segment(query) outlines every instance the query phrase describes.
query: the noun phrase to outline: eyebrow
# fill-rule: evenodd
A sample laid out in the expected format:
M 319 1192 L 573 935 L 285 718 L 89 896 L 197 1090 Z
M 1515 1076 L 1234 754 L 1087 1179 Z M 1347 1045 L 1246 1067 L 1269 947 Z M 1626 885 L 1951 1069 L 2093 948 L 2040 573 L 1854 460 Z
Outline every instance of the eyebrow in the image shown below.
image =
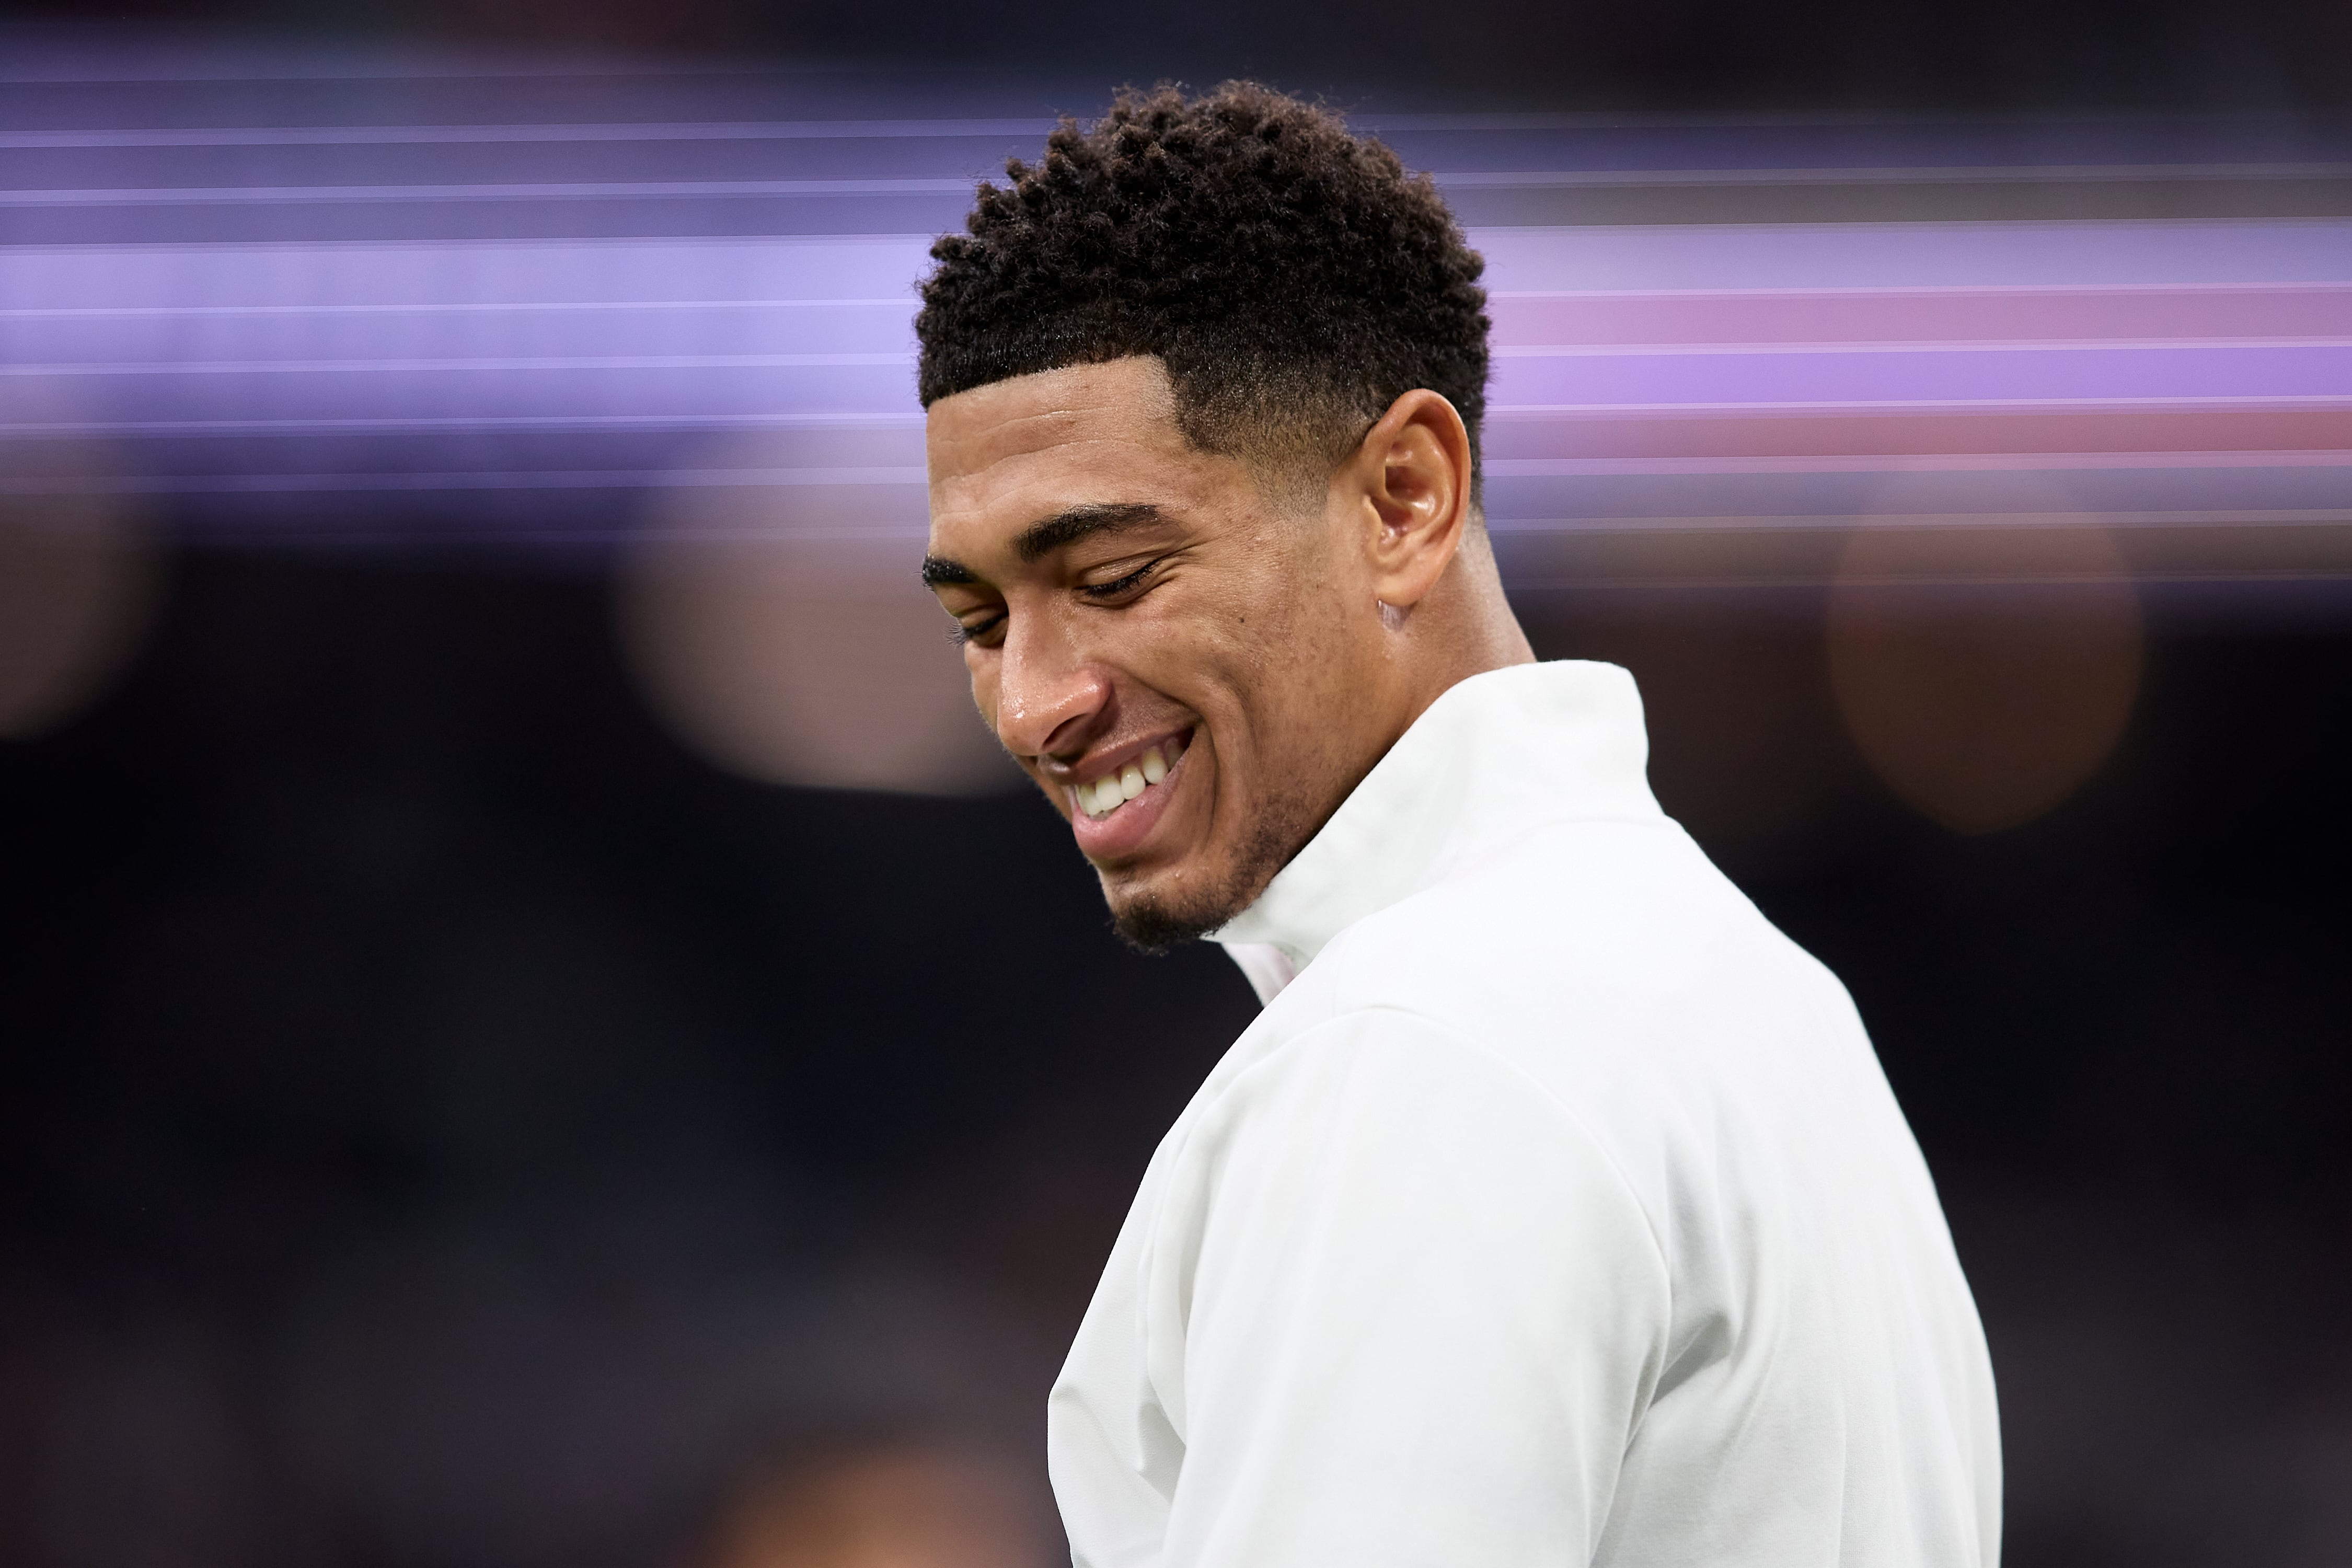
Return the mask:
M 1024 563 L 1032 563 L 1055 551 L 1091 536 L 1154 525 L 1165 520 L 1159 507 L 1147 502 L 1090 504 L 1075 507 L 1030 525 L 1013 541 L 1013 552 Z M 980 580 L 971 569 L 951 559 L 927 555 L 921 565 L 921 579 L 926 586 L 974 584 Z

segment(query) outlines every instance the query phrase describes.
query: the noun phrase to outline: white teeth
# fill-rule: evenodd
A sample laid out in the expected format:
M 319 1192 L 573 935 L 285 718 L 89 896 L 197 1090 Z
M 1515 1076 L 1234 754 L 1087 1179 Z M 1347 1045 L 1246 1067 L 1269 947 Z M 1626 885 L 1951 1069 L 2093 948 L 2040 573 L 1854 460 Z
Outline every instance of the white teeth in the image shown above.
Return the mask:
M 1075 807 L 1095 820 L 1102 819 L 1122 805 L 1139 796 L 1147 787 L 1162 783 L 1184 752 L 1180 742 L 1172 740 L 1147 750 L 1140 757 L 1124 766 L 1118 773 L 1070 786 Z

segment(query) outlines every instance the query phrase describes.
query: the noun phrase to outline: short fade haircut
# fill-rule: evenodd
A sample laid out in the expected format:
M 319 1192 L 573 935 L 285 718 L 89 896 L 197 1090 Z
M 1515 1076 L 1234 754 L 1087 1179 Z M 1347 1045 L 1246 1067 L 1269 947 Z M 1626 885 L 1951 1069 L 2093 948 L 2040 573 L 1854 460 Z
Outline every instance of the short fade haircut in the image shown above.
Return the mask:
M 1483 268 L 1427 175 L 1409 175 L 1387 146 L 1349 133 L 1339 114 L 1250 82 L 1230 82 L 1190 100 L 1175 87 L 1120 91 L 1107 116 L 1087 128 L 1066 117 L 1050 135 L 1042 164 L 1008 161 L 1009 189 L 983 182 L 963 233 L 938 239 L 917 322 L 922 404 L 1014 376 L 1140 354 L 1166 364 L 1181 430 L 1194 447 L 1321 482 L 1401 395 L 1423 387 L 1445 395 L 1467 425 L 1475 458 L 1489 363 Z

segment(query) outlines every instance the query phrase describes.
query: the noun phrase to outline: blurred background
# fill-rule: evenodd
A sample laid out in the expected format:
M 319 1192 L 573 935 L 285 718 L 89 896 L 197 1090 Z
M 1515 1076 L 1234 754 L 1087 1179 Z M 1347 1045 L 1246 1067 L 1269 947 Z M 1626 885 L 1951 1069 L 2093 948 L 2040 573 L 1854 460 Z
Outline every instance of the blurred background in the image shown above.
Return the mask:
M 980 177 L 1123 82 L 1253 74 L 1339 104 L 1438 180 L 1489 262 L 1497 350 L 1486 495 L 1507 582 L 1540 653 L 1627 663 L 1650 703 L 1657 791 L 1755 900 L 1851 985 L 1944 1193 L 2002 1380 L 2014 1568 L 2329 1568 L 2352 1561 L 2352 13 L 2336 0 L 1517 3 L 1064 9 L 719 0 L 261 0 L 242 8 L 155 3 L 0 12 L 0 1561 L 46 1568 L 1036 1568 L 1064 1552 L 1042 1478 L 1042 1399 L 1151 1146 L 1255 1004 L 1220 953 L 1128 954 L 1059 824 L 994 754 L 914 566 L 925 527 L 910 288 Z

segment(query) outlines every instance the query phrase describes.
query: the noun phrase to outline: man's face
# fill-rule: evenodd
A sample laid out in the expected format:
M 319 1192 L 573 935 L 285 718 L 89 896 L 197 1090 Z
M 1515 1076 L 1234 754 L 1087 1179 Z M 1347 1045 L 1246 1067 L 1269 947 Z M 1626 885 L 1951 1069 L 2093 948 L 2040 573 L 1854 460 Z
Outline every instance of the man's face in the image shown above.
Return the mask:
M 1135 358 L 1019 377 L 940 400 L 929 412 L 928 446 L 931 523 L 926 578 L 961 627 L 976 703 L 1004 745 L 1070 822 L 1077 846 L 1097 869 L 1118 929 L 1147 947 L 1213 929 L 1246 908 L 1354 785 L 1377 745 L 1356 731 L 1376 724 L 1349 673 L 1366 655 L 1377 660 L 1377 613 L 1339 518 L 1276 502 L 1244 461 L 1195 450 L 1179 429 L 1167 375 L 1157 359 Z

